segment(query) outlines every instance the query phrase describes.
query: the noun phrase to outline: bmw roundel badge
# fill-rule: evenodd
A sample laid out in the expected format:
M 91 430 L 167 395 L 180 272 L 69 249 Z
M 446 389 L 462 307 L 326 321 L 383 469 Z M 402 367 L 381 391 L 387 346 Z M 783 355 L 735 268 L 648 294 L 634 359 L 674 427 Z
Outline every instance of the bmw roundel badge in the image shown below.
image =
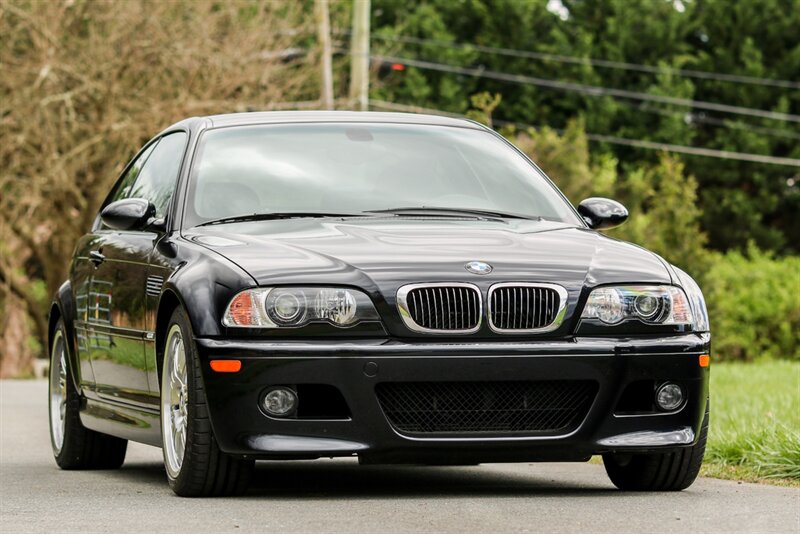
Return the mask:
M 465 269 L 470 272 L 474 274 L 480 275 L 484 275 L 488 274 L 492 272 L 493 268 L 490 264 L 480 261 L 471 261 L 465 264 Z

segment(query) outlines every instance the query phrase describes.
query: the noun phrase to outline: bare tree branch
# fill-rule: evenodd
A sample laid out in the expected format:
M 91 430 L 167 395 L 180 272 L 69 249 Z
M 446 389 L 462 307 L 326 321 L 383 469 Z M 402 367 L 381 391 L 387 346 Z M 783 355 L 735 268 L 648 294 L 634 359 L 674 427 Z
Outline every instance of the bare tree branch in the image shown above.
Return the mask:
M 112 183 L 141 145 L 168 125 L 186 116 L 255 109 L 278 109 L 282 103 L 316 100 L 318 69 L 313 55 L 284 63 L 279 52 L 304 46 L 314 36 L 313 18 L 305 15 L 301 2 L 253 3 L 247 0 L 177 0 L 169 2 L 91 0 L 21 2 L 0 0 L 0 225 L 0 266 L 3 288 L 24 304 L 40 336 L 47 305 L 32 298 L 31 285 L 42 280 L 52 294 L 65 277 L 74 242 L 87 228 Z M 9 324 L 4 320 L 8 299 L 0 302 L 0 325 Z

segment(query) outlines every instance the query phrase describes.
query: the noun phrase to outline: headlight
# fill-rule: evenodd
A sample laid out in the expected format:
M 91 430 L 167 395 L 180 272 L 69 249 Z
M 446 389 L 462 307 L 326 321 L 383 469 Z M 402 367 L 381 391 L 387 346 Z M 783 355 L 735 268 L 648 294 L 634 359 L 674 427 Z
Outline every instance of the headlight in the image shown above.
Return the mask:
M 326 323 L 341 327 L 353 326 L 362 321 L 380 320 L 369 297 L 361 291 L 343 288 L 329 287 L 283 287 L 279 288 L 258 288 L 246 290 L 239 293 L 232 299 L 226 310 L 222 322 L 227 327 L 273 328 L 297 327 L 312 323 Z
M 590 295 L 581 317 L 585 319 L 598 319 L 607 324 L 617 324 L 628 319 L 638 319 L 646 323 L 664 325 L 687 325 L 693 323 L 692 312 L 687 297 L 681 288 L 673 286 L 611 286 L 594 289 Z
M 708 332 L 710 328 L 708 313 L 704 297 L 700 288 L 693 278 L 679 268 L 675 267 L 677 273 L 682 286 L 686 292 L 692 309 L 694 320 L 694 330 L 700 332 Z

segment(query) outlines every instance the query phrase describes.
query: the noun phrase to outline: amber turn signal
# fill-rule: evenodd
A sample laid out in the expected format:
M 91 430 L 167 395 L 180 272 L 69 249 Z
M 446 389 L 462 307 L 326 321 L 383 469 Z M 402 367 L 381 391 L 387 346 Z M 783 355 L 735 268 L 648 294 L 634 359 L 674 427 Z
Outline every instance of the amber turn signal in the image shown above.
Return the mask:
M 223 373 L 234 373 L 240 371 L 242 365 L 240 360 L 211 360 L 210 363 L 211 369 L 216 372 Z
M 699 356 L 699 363 L 700 367 L 708 367 L 710 363 L 710 355 L 706 354 Z

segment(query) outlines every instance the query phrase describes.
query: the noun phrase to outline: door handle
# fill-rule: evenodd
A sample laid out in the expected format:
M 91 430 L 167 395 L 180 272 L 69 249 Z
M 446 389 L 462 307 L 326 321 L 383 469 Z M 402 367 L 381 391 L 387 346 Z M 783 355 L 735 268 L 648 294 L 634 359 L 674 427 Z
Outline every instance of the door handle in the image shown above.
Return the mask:
M 89 254 L 89 258 L 92 263 L 97 267 L 105 261 L 105 256 L 99 251 L 91 251 Z

